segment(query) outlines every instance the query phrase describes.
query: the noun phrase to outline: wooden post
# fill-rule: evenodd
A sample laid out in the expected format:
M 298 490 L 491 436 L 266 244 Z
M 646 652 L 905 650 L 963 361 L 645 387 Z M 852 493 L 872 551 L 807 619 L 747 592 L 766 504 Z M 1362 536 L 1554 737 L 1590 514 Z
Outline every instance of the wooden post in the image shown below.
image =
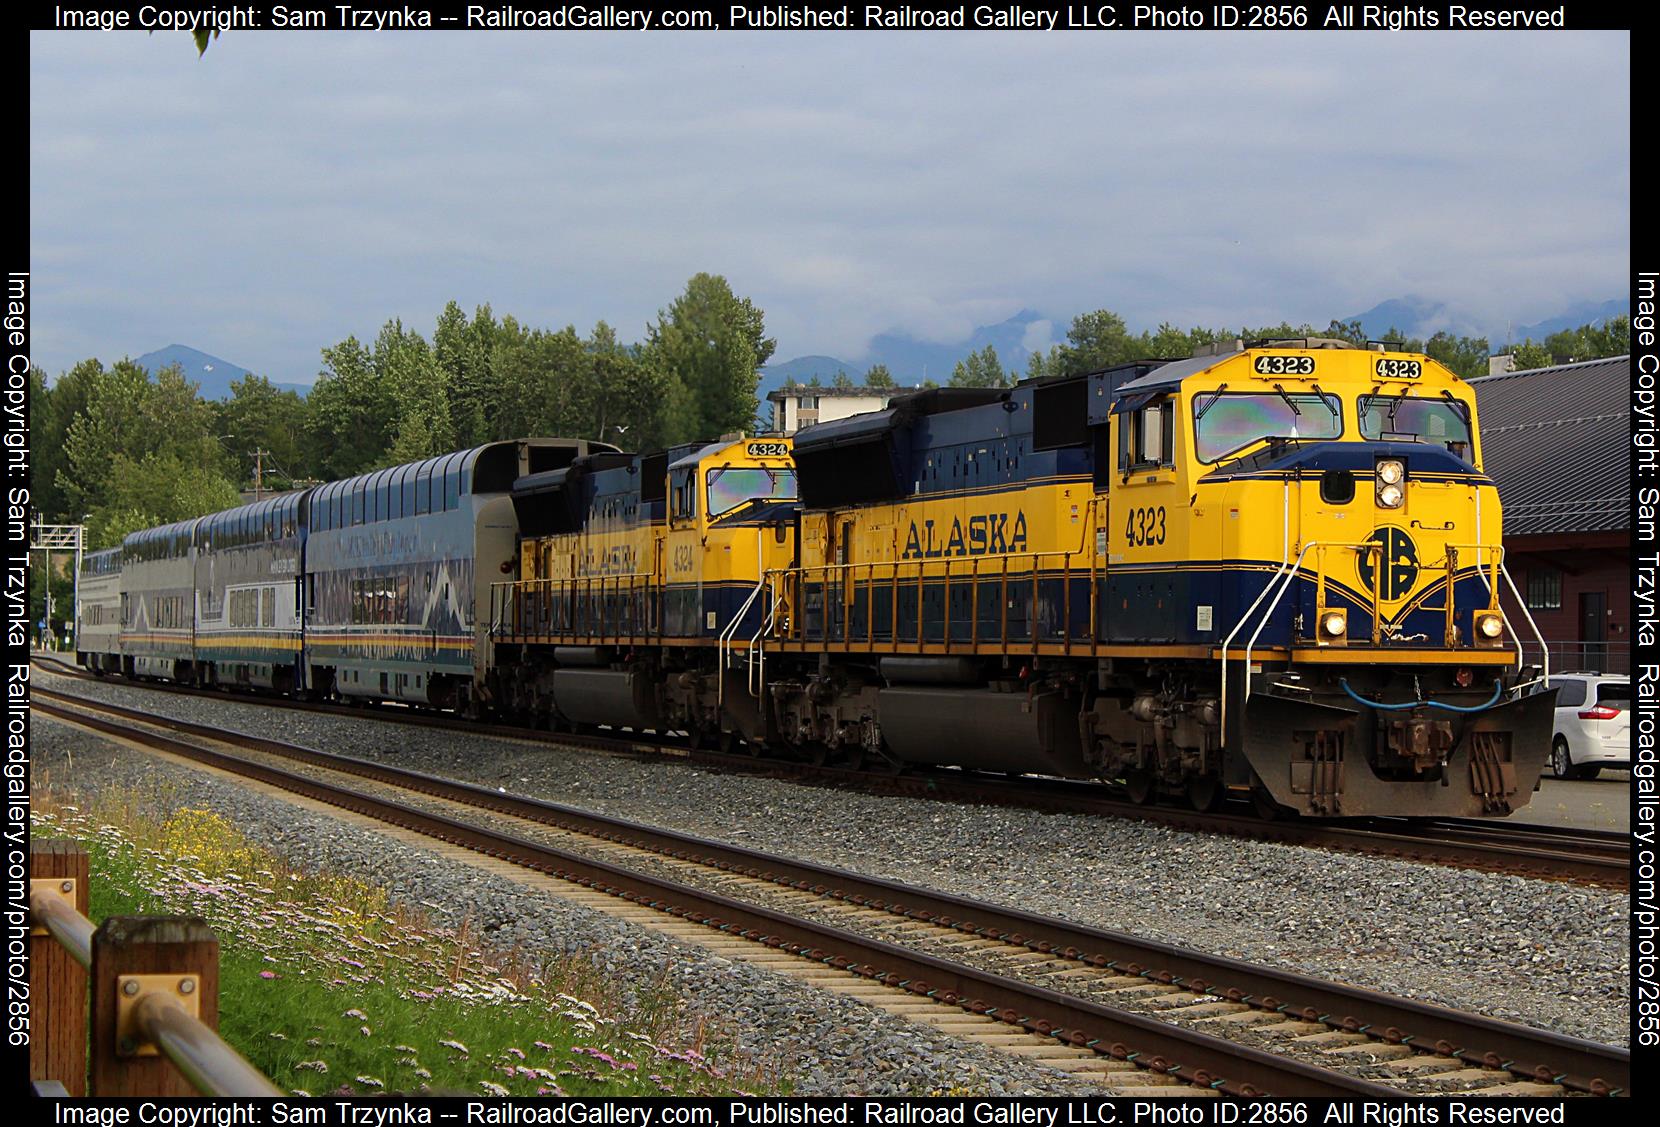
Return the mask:
M 218 1029 L 218 943 L 203 920 L 193 917 L 112 917 L 104 921 L 94 936 L 91 999 L 91 1069 L 90 1094 L 97 1097 L 126 1096 L 190 1096 L 198 1094 L 166 1058 L 160 1055 L 130 1055 L 132 1047 L 117 1043 L 117 1015 L 121 992 L 118 981 L 122 975 L 197 975 L 198 1017 L 212 1030 Z
M 31 1080 L 60 1082 L 71 1097 L 87 1095 L 87 972 L 58 941 L 49 935 L 30 935 L 30 996 L 33 1001 L 33 1042 L 29 1059 Z M 77 843 L 69 840 L 35 839 L 30 842 L 32 881 L 74 881 L 74 908 L 84 916 L 89 908 L 89 865 L 87 852 Z

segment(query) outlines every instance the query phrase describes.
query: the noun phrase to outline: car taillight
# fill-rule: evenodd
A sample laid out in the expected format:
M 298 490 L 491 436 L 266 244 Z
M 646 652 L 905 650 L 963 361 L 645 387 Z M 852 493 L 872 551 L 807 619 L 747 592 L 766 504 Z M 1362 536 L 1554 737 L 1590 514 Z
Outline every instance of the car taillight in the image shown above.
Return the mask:
M 1578 717 L 1583 720 L 1607 720 L 1615 718 L 1620 714 L 1621 710 L 1603 705 L 1599 705 L 1577 713 Z

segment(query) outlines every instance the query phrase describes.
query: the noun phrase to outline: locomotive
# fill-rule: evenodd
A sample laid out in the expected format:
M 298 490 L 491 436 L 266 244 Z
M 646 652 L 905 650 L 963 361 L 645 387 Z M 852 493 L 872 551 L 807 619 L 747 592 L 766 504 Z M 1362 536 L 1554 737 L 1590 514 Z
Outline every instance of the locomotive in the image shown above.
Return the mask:
M 502 443 L 311 490 L 253 515 L 239 510 L 129 537 L 122 551 L 122 671 L 362 700 L 399 700 L 559 729 L 590 725 L 686 733 L 690 740 L 817 762 L 915 764 L 1105 780 L 1142 802 L 1175 797 L 1207 810 L 1228 797 L 1252 799 L 1265 814 L 1502 815 L 1526 803 L 1546 759 L 1554 699 L 1507 616 L 1498 495 L 1481 467 L 1474 398 L 1468 385 L 1429 357 L 1299 337 L 991 389 L 933 389 L 896 396 L 887 409 L 806 428 L 792 438 L 735 436 L 643 455 L 561 439 Z M 264 528 L 266 569 L 292 584 L 292 622 L 260 598 L 239 603 L 287 655 L 271 664 L 216 650 L 212 615 L 228 613 L 230 567 L 215 528 Z M 172 559 L 191 557 L 195 603 L 170 604 L 164 655 L 143 649 L 158 632 L 127 611 L 178 593 L 138 570 L 147 554 Z M 270 578 L 231 584 L 284 590 Z

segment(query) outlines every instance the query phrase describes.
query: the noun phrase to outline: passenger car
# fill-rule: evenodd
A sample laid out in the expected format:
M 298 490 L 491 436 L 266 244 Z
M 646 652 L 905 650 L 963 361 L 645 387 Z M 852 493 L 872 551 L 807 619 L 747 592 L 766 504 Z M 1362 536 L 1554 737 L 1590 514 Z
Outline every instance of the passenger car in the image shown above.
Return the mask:
M 1574 672 L 1551 676 L 1549 685 L 1559 691 L 1555 713 L 1551 760 L 1552 774 L 1561 779 L 1594 779 L 1604 767 L 1630 769 L 1630 736 L 1629 731 L 1631 688 L 1629 677 L 1588 672 Z

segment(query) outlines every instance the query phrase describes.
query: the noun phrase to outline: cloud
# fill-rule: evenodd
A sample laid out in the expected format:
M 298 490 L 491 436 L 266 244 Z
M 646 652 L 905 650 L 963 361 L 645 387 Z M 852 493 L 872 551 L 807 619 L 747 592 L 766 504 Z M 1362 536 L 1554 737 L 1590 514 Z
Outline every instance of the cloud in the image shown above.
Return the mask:
M 395 316 L 425 329 L 450 297 L 541 324 L 589 326 L 602 317 L 633 339 L 700 269 L 722 273 L 766 311 L 782 357 L 816 352 L 853 357 L 884 330 L 948 342 L 1027 307 L 1057 318 L 1107 306 L 1137 325 L 1323 321 L 1413 291 L 1492 317 L 1543 317 L 1571 299 L 1621 293 L 1630 264 L 1629 35 L 1609 33 L 1530 35 L 892 34 L 230 34 L 198 61 L 185 36 L 31 35 L 31 242 L 37 314 L 36 364 L 57 372 L 92 352 L 109 359 L 181 340 L 287 381 L 315 376 L 319 348 Z

